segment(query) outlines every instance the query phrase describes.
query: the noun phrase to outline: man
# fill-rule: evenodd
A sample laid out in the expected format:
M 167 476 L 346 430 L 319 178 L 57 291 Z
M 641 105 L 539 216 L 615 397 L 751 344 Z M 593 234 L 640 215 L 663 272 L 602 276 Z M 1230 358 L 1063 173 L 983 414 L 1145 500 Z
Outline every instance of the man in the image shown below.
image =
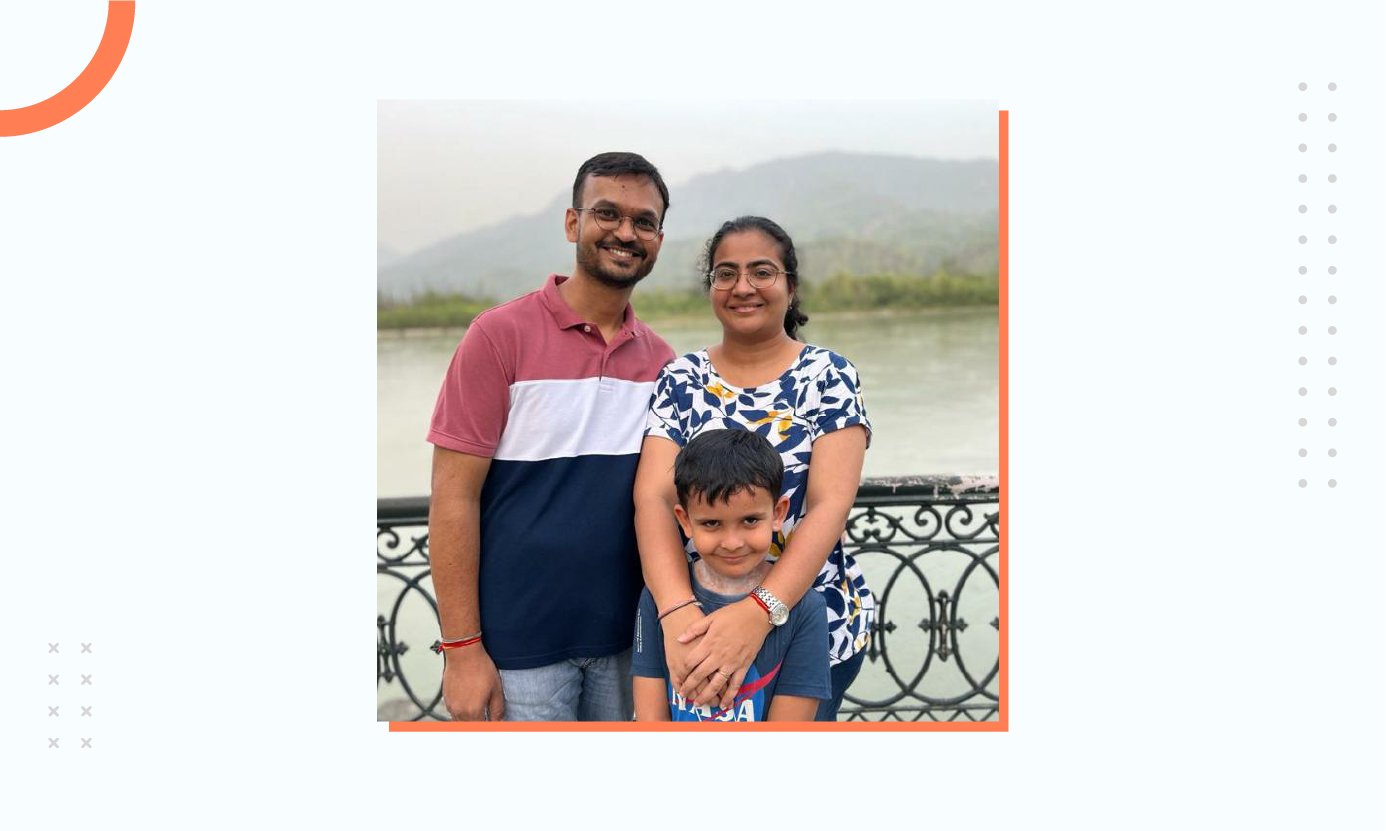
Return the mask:
M 642 580 L 633 531 L 632 487 L 648 403 L 660 368 L 674 356 L 671 347 L 635 318 L 628 301 L 635 284 L 653 269 L 662 240 L 669 193 L 656 167 L 634 153 L 601 153 L 579 168 L 563 223 L 567 239 L 577 245 L 572 277 L 551 275 L 542 289 L 478 315 L 466 332 L 443 383 L 427 440 L 435 445 L 430 516 L 430 550 L 444 644 L 443 699 L 454 720 L 630 720 L 632 713 L 629 670 L 631 633 Z

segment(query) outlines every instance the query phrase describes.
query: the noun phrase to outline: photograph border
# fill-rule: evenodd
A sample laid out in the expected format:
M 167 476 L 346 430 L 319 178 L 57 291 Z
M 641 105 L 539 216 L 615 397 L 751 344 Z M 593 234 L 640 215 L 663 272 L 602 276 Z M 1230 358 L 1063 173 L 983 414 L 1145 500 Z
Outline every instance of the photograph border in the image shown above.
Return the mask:
M 1009 732 L 1008 705 L 1008 542 L 1007 505 L 1008 467 L 1008 317 L 1009 110 L 998 110 L 998 227 L 999 337 L 998 360 L 999 382 L 998 557 L 998 690 L 997 717 L 996 721 L 834 722 L 581 722 L 514 722 L 388 721 L 388 730 L 392 733 L 477 732 L 697 732 L 709 730 L 792 732 L 887 732 L 910 731 L 937 732 Z

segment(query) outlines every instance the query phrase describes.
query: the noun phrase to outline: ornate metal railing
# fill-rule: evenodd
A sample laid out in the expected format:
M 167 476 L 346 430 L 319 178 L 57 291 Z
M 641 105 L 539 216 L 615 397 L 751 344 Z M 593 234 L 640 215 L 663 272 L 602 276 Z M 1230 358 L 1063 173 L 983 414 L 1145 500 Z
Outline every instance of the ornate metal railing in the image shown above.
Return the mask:
M 996 477 L 932 477 L 864 480 L 846 526 L 846 550 L 860 563 L 877 603 L 873 634 L 861 675 L 848 693 L 839 717 L 845 721 L 996 720 L 999 702 L 999 503 Z M 377 567 L 378 581 L 377 656 L 378 719 L 397 721 L 447 718 L 441 699 L 441 658 L 434 651 L 438 630 L 436 601 L 432 592 L 427 533 L 428 498 L 378 499 Z

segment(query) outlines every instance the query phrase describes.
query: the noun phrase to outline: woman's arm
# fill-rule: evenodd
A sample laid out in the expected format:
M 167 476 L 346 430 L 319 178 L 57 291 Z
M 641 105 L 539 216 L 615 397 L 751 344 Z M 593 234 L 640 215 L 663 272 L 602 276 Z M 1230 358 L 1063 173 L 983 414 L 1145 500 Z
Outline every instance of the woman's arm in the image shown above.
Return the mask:
M 796 525 L 784 551 L 762 584 L 786 605 L 793 607 L 810 589 L 833 548 L 840 539 L 859 486 L 867 438 L 866 429 L 859 424 L 822 435 L 813 443 L 805 499 L 805 513 Z M 746 598 L 693 623 L 678 639 L 683 644 L 703 636 L 686 657 L 690 669 L 679 692 L 699 704 L 712 698 L 719 689 L 717 670 L 729 671 L 730 666 L 740 665 L 720 697 L 721 706 L 729 707 L 746 670 L 770 629 L 766 614 L 754 600 Z M 745 664 L 739 661 L 750 643 L 755 643 Z M 666 631 L 678 631 L 666 622 Z
M 686 556 L 673 512 L 676 497 L 673 478 L 673 464 L 679 448 L 672 440 L 657 435 L 644 438 L 634 486 L 635 528 L 644 579 L 658 610 L 667 610 L 689 599 L 692 595 Z M 674 638 L 702 614 L 698 606 L 690 604 L 663 619 L 665 657 L 675 687 L 681 686 L 686 673 L 686 657 L 690 647 Z

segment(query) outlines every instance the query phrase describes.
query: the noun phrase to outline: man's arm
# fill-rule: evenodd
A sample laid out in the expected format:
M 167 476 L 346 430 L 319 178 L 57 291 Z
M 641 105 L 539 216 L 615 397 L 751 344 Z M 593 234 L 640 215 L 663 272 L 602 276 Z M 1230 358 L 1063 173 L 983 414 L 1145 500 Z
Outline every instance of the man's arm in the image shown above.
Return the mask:
M 433 580 L 444 639 L 458 639 L 481 630 L 478 591 L 480 536 L 480 495 L 491 460 L 434 446 L 429 528 L 429 544 Z M 484 646 L 484 635 L 481 643 L 444 651 L 443 694 L 445 707 L 456 721 L 501 720 L 505 714 L 500 676 Z
M 668 686 L 665 679 L 659 678 L 635 676 L 632 680 L 636 722 L 672 721 L 668 696 Z

